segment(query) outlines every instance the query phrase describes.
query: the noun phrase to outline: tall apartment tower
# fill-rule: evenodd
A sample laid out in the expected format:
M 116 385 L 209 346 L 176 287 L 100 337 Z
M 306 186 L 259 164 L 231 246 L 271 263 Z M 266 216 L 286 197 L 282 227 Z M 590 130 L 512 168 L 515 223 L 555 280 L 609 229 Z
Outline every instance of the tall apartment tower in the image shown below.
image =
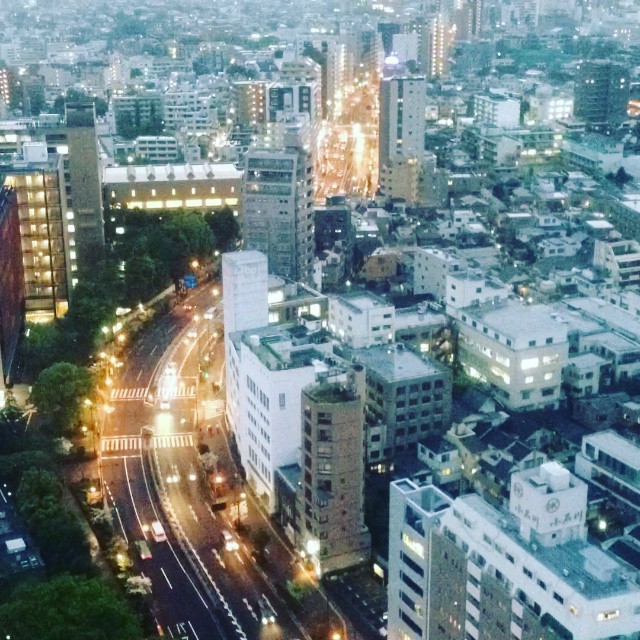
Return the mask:
M 70 192 L 70 201 L 67 195 L 67 208 L 73 216 L 78 266 L 80 272 L 90 270 L 103 252 L 105 243 L 103 213 L 101 170 L 96 129 L 95 107 L 93 103 L 87 104 L 70 104 L 66 106 L 66 138 L 68 153 L 64 161 L 67 185 Z
M 357 365 L 347 373 L 348 382 L 318 382 L 302 390 L 302 449 L 301 458 L 302 476 L 298 494 L 301 528 L 299 541 L 301 548 L 313 548 L 312 540 L 320 544 L 316 559 L 323 574 L 367 561 L 370 551 L 370 535 L 364 521 L 364 421 L 363 404 L 366 391 L 364 367 Z
M 453 500 L 432 485 L 421 487 L 406 479 L 392 482 L 390 493 L 388 640 L 529 640 L 637 638 L 640 631 L 640 587 L 636 569 L 615 554 L 615 546 L 606 551 L 588 543 L 585 522 L 587 510 L 587 485 L 555 461 L 511 475 L 509 509 L 496 509 L 475 493 Z
M 70 217 L 66 205 L 65 175 L 62 156 L 48 153 L 45 143 L 30 142 L 23 144 L 23 156 L 2 170 L 6 174 L 5 185 L 15 191 L 18 209 L 24 276 L 25 317 L 28 322 L 47 322 L 64 316 L 68 309 L 70 292 L 75 282 L 75 273 L 78 269 L 76 232 L 74 222 Z
M 424 154 L 426 92 L 426 79 L 422 76 L 414 77 L 394 77 L 382 79 L 380 88 L 379 162 L 380 167 L 390 162 L 413 158 L 421 159 Z
M 308 284 L 312 284 L 314 250 L 313 209 L 313 167 L 311 155 L 301 147 L 289 146 L 279 150 L 250 149 L 245 156 L 245 169 L 243 181 L 243 205 L 244 249 L 262 251 L 268 258 L 269 272 Z
M 238 125 L 254 127 L 258 127 L 262 125 L 266 122 L 266 110 L 268 82 L 259 80 L 251 80 L 234 82 L 231 90 L 232 102 L 234 111 L 233 116 L 234 122 Z
M 601 126 L 618 124 L 625 119 L 626 115 L 630 92 L 630 80 L 629 71 L 624 65 L 605 60 L 591 60 L 580 62 L 577 69 L 574 93 L 574 114 L 576 118 L 586 121 L 588 124 Z

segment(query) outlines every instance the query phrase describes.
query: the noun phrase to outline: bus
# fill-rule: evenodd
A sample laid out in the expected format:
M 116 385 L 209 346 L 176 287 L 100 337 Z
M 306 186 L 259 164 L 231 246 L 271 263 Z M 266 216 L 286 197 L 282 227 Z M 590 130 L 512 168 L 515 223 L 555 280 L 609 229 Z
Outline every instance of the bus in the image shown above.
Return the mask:
M 153 521 L 151 527 L 151 531 L 155 542 L 162 542 L 167 540 L 166 535 L 164 529 L 162 525 L 159 521 Z

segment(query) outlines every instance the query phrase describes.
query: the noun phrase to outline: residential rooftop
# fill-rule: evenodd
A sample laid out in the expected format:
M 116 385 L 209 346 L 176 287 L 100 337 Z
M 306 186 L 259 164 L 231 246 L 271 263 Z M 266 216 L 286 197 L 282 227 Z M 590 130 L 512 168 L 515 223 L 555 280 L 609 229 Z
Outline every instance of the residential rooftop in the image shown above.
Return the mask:
M 369 370 L 374 372 L 388 382 L 399 382 L 439 375 L 445 375 L 449 373 L 448 368 L 434 360 L 425 357 L 405 348 L 401 345 L 390 344 L 355 350 L 352 355 Z
M 640 446 L 636 443 L 629 439 L 624 437 L 612 430 L 605 430 L 585 436 L 584 440 L 602 450 L 610 456 L 632 468 L 640 471 Z

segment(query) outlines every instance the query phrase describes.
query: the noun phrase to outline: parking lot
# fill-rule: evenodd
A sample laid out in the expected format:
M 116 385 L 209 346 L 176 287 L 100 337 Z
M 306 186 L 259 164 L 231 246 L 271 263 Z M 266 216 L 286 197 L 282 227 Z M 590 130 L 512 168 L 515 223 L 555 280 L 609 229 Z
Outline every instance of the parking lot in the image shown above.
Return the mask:
M 334 602 L 341 610 L 359 637 L 365 640 L 379 640 L 386 637 L 386 623 L 387 601 L 386 587 L 373 576 L 370 567 L 364 567 L 338 574 L 333 574 L 327 577 L 324 582 L 327 590 L 331 595 Z

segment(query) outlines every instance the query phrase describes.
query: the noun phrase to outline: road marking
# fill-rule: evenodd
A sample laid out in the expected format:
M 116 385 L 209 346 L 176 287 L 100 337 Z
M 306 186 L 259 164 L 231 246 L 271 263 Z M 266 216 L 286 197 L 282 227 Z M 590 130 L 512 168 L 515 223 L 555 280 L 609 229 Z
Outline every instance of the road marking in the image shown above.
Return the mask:
M 141 368 L 136 378 L 136 380 L 139 380 L 142 375 L 144 371 L 142 368 Z
M 161 571 L 167 582 L 171 590 L 172 589 L 173 591 L 173 587 L 166 574 L 164 568 L 161 567 Z
M 146 400 L 147 395 L 147 388 L 137 387 L 125 387 L 121 388 L 112 388 L 110 392 L 110 401 L 115 402 L 129 402 Z M 187 386 L 184 382 L 181 382 L 178 387 L 171 392 L 169 399 L 191 399 L 196 397 L 196 386 L 192 384 Z
M 124 463 L 125 474 L 128 488 L 131 500 L 135 515 L 141 530 L 143 536 L 146 541 L 147 535 L 145 531 L 136 506 L 132 491 L 126 459 L 125 458 Z
M 199 640 L 199 638 L 190 620 L 187 621 L 187 622 L 196 640 Z
M 222 559 L 219 553 L 216 549 L 212 549 L 212 551 L 214 555 L 223 569 L 226 569 L 226 565 Z
M 224 400 L 217 399 L 215 400 L 206 400 L 203 402 L 204 414 L 204 419 L 207 420 L 220 416 L 224 413 Z
M 236 551 L 236 556 L 239 562 L 243 565 L 244 565 L 244 562 L 241 557 L 238 551 Z
M 114 452 L 123 452 L 133 450 L 141 450 L 144 439 L 140 436 L 110 436 L 101 439 L 101 450 L 103 453 Z M 193 435 L 190 433 L 179 433 L 165 436 L 152 436 L 150 446 L 161 449 L 194 447 Z
M 157 343 L 153 348 L 150 353 L 150 355 L 154 355 L 152 354 L 157 350 L 158 346 Z

